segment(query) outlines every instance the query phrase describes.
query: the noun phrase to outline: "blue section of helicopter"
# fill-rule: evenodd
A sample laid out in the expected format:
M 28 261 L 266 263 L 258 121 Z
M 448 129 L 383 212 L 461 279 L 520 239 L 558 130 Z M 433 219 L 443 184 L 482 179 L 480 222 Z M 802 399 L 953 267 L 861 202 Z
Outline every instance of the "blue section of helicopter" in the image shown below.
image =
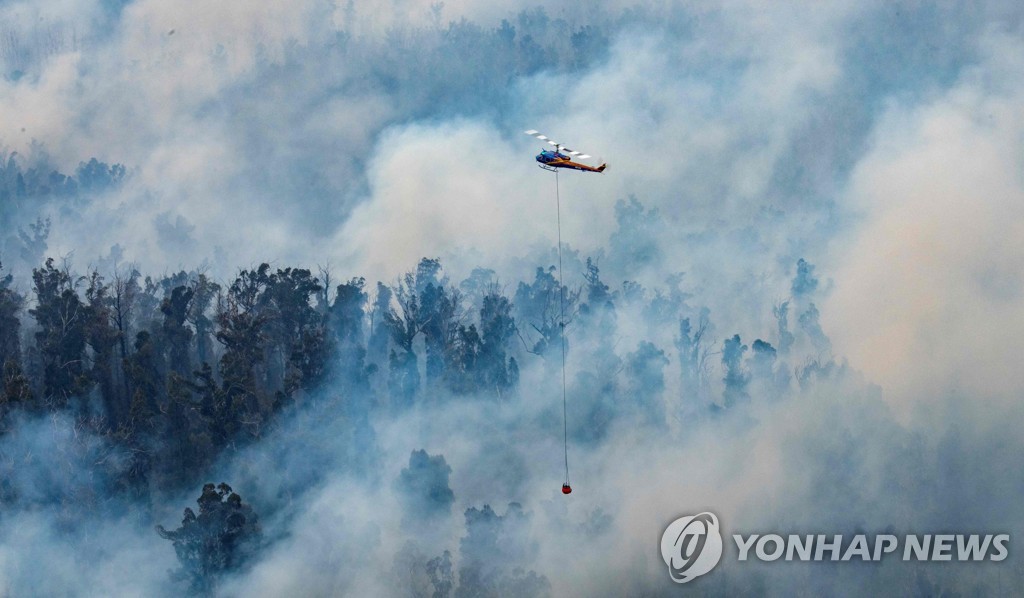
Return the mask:
M 542 150 L 541 153 L 536 156 L 536 160 L 541 163 L 546 164 L 558 160 L 568 160 L 569 157 L 559 152 L 546 150 Z

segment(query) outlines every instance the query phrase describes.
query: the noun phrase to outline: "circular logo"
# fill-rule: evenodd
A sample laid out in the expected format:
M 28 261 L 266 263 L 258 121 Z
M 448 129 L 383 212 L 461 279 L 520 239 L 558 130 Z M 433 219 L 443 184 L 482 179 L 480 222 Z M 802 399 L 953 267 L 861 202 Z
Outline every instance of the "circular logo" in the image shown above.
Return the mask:
M 697 515 L 681 517 L 668 525 L 661 539 L 661 550 L 664 561 L 668 565 L 671 578 L 675 583 L 686 583 L 708 572 L 716 566 L 721 557 L 723 546 L 717 517 L 708 511 Z

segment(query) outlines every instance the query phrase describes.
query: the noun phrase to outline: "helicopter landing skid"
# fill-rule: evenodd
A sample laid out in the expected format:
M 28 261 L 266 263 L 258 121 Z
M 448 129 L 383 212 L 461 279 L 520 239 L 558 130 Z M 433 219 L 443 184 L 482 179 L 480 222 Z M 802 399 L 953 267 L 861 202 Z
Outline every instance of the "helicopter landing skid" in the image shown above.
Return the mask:
M 557 172 L 557 169 L 543 164 L 538 164 L 538 168 L 539 167 L 544 170 L 551 172 Z

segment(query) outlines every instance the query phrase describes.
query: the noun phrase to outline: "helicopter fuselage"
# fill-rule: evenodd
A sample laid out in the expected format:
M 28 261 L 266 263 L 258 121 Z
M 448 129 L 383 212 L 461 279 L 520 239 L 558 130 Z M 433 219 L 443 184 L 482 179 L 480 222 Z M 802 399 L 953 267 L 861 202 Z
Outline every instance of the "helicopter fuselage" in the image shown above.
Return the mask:
M 539 162 L 541 167 L 547 170 L 553 170 L 556 168 L 566 168 L 591 172 L 603 172 L 606 166 L 605 164 L 595 168 L 584 164 L 572 161 L 569 156 L 556 151 L 543 150 L 536 157 L 536 161 Z

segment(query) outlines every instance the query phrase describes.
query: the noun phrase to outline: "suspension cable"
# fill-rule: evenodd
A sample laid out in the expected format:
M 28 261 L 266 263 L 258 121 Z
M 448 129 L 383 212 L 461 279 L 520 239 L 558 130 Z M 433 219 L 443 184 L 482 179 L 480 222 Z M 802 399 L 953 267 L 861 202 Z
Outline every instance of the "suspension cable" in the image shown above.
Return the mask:
M 563 436 L 566 480 L 564 484 L 569 485 L 568 445 L 567 428 L 566 370 L 565 310 L 562 255 L 562 247 L 560 217 L 560 201 L 558 172 L 556 169 L 556 205 L 558 236 L 558 260 L 560 308 L 560 317 L 559 326 L 561 346 L 562 391 L 563 399 Z

